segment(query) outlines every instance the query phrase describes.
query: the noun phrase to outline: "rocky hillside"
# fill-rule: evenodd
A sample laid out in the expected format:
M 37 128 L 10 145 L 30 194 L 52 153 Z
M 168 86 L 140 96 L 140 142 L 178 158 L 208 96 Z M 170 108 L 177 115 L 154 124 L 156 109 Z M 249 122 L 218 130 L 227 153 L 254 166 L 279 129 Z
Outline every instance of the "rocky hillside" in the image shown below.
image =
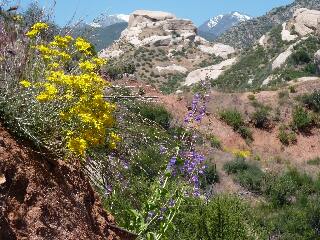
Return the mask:
M 236 54 L 236 50 L 232 47 L 218 43 L 211 43 L 202 38 L 197 35 L 197 30 L 193 23 L 189 20 L 176 18 L 173 14 L 163 12 L 159 12 L 139 10 L 135 12 L 130 16 L 128 28 L 123 31 L 119 40 L 110 47 L 100 52 L 100 56 L 111 59 L 111 65 L 112 69 L 106 69 L 110 72 L 119 71 L 124 67 L 120 65 L 132 66 L 135 70 L 134 78 L 156 86 L 166 93 L 172 92 L 185 85 L 190 85 L 205 79 L 208 75 L 215 77 L 222 73 L 222 68 L 225 69 L 233 62 L 232 58 Z M 201 78 L 192 74 L 186 82 L 187 75 L 196 69 L 207 67 L 215 64 L 213 74 L 211 70 L 203 73 Z
M 253 18 L 245 14 L 242 14 L 236 11 L 230 13 L 226 14 L 221 14 L 212 18 L 208 20 L 198 27 L 198 34 L 202 37 L 210 41 L 214 40 L 232 27 L 238 24 L 239 23 L 252 19 Z
M 282 24 L 275 27 L 269 32 L 265 34 L 257 41 L 255 46 L 245 51 L 243 51 L 236 64 L 235 64 L 216 80 L 212 80 L 212 85 L 227 90 L 239 90 L 258 89 L 262 87 L 275 87 L 279 85 L 287 83 L 293 80 L 298 81 L 302 81 L 311 80 L 318 75 L 318 58 L 316 52 L 320 49 L 320 45 L 318 37 L 318 20 L 320 16 L 320 11 L 302 8 L 298 8 L 294 13 L 292 18 Z
M 295 2 L 286 6 L 276 8 L 272 10 L 265 15 L 245 22 L 240 23 L 229 30 L 223 34 L 217 40 L 221 42 L 239 48 L 244 48 L 252 46 L 262 35 L 269 31 L 275 26 L 281 24 L 286 21 L 292 18 L 293 14 L 297 8 L 320 9 L 320 2 L 317 0 L 296 0 Z

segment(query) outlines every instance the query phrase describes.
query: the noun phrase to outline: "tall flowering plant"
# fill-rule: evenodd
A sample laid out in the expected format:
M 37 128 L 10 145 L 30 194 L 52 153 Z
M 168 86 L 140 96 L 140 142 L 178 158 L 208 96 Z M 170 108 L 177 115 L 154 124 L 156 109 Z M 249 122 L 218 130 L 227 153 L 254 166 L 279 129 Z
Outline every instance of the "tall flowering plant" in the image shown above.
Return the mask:
M 84 39 L 79 37 L 75 40 L 70 36 L 55 36 L 52 42 L 47 43 L 42 41 L 39 34 L 48 29 L 48 25 L 44 23 L 37 23 L 25 34 L 30 38 L 31 44 L 32 54 L 39 54 L 43 62 L 35 64 L 38 68 L 42 68 L 42 76 L 29 79 L 24 79 L 20 81 L 21 87 L 28 89 L 35 95 L 35 99 L 41 104 L 46 105 L 52 105 L 56 106 L 55 110 L 52 114 L 56 115 L 56 120 L 62 124 L 61 134 L 66 147 L 70 152 L 79 156 L 83 156 L 86 152 L 88 148 L 104 144 L 107 138 L 109 139 L 109 148 L 115 148 L 118 141 L 120 141 L 120 137 L 110 130 L 114 122 L 113 113 L 115 109 L 115 105 L 104 100 L 104 89 L 111 85 L 101 77 L 98 72 L 101 66 L 106 64 L 106 60 L 95 56 L 92 50 L 92 45 Z
M 160 176 L 158 180 L 154 182 L 152 189 L 153 193 L 144 205 L 141 211 L 131 210 L 131 220 L 128 228 L 138 233 L 139 235 L 151 240 L 156 240 L 163 239 L 170 227 L 173 227 L 173 221 L 175 217 L 179 212 L 180 207 L 183 201 L 186 196 L 201 197 L 200 183 L 199 178 L 203 175 L 206 168 L 205 161 L 205 157 L 196 151 L 196 136 L 192 135 L 194 124 L 199 124 L 206 113 L 206 103 L 208 100 L 206 95 L 197 93 L 194 96 L 190 110 L 187 115 L 184 122 L 184 128 L 188 130 L 178 137 L 182 145 L 171 151 L 160 145 L 160 153 L 170 156 L 164 171 Z

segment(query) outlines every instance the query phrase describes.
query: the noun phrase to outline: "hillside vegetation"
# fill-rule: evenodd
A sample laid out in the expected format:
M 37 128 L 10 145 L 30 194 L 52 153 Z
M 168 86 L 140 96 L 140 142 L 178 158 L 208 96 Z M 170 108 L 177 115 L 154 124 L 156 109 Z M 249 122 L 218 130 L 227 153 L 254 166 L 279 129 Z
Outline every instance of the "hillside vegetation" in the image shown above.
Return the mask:
M 315 54 L 320 47 L 319 39 L 313 33 L 292 43 L 281 39 L 282 26 L 274 24 L 290 15 L 290 7 L 279 8 L 272 23 L 266 21 L 259 31 L 267 36 L 266 43 L 238 52 L 228 46 L 197 42 L 193 24 L 188 21 L 174 18 L 169 14 L 162 13 L 190 30 L 194 41 L 180 36 L 175 32 L 159 37 L 170 42 L 141 45 L 123 41 L 112 46 L 112 53 L 122 53 L 107 60 L 108 49 L 98 54 L 92 43 L 82 35 L 72 36 L 58 31 L 50 17 L 35 7 L 22 14 L 13 10 L 0 12 L 0 25 L 4 33 L 1 37 L 0 55 L 0 154 L 5 160 L 0 162 L 0 201 L 4 214 L 0 218 L 0 239 L 134 239 L 159 240 L 173 239 L 190 240 L 305 239 L 320 239 L 320 233 L 320 159 L 320 106 L 319 79 L 298 82 L 290 81 L 305 76 L 318 76 Z M 223 72 L 215 79 L 206 78 L 189 87 L 181 87 L 188 72 L 218 64 L 235 56 L 238 61 L 224 69 L 214 69 Z M 294 44 L 292 53 L 278 70 L 272 70 L 272 61 Z M 156 67 L 168 68 L 168 62 L 172 66 L 185 66 L 186 71 L 169 73 L 160 71 Z M 138 37 L 152 35 L 146 27 Z M 208 49 L 220 49 L 219 55 L 208 53 Z M 274 77 L 271 82 L 264 84 L 269 75 Z M 147 11 L 137 11 L 136 15 L 143 16 Z M 176 89 L 184 90 L 175 94 Z

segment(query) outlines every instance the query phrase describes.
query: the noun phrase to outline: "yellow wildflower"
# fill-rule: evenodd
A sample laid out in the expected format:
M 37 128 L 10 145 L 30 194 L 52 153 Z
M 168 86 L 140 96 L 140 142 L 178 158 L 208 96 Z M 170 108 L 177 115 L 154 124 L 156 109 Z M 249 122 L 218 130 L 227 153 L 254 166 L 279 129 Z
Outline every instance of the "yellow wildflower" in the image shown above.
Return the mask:
M 70 138 L 67 143 L 67 148 L 72 152 L 78 155 L 83 156 L 87 148 L 87 144 L 86 140 L 82 139 L 82 138 L 77 137 L 75 138 Z
M 91 55 L 92 54 L 91 49 L 92 48 L 91 44 L 84 39 L 80 37 L 79 37 L 76 39 L 75 46 L 79 52 L 81 52 L 87 55 Z
M 39 22 L 35 24 L 31 27 L 31 30 L 26 33 L 27 36 L 32 39 L 33 38 L 34 38 L 43 30 L 44 30 L 48 29 L 48 25 L 45 23 Z
M 30 82 L 26 80 L 22 80 L 21 82 L 20 80 L 20 83 L 23 87 L 28 88 L 32 85 L 31 84 Z
M 54 39 L 55 40 L 51 42 L 50 45 L 51 46 L 62 48 L 67 48 L 71 41 L 73 41 L 73 38 L 70 36 L 63 36 L 65 37 L 59 36 L 55 36 Z
M 80 62 L 79 65 L 80 69 L 82 69 L 84 71 L 90 72 L 94 71 L 97 67 L 97 65 L 93 63 L 92 63 L 89 61 L 83 61 L 85 62 Z
M 250 151 L 244 150 L 234 150 L 231 152 L 235 155 L 234 156 L 242 158 L 246 158 L 250 157 L 251 153 Z

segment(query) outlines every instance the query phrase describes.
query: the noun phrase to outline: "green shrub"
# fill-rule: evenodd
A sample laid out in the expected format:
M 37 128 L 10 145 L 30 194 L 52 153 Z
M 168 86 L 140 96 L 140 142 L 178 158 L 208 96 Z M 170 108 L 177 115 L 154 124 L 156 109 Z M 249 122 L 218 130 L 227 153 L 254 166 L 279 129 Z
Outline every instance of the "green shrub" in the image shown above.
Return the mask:
M 240 158 L 239 157 L 234 160 L 225 164 L 224 166 L 224 170 L 229 174 L 235 174 L 236 181 L 242 186 L 253 192 L 261 192 L 261 185 L 264 177 L 264 173 L 263 172 L 257 165 L 250 163 L 244 160 L 246 159 Z
M 198 199 L 187 199 L 181 208 L 182 211 L 178 214 L 174 223 L 175 227 L 168 239 L 191 240 L 211 240 L 215 239 L 224 240 L 230 240 L 232 239 L 243 240 L 264 239 L 263 232 L 260 227 L 256 226 L 254 217 L 249 207 L 237 197 L 219 195 L 212 198 L 206 203 Z
M 255 112 L 253 114 L 251 118 L 255 127 L 260 128 L 267 128 L 269 124 L 270 118 L 269 120 L 270 114 L 270 108 L 263 106 L 264 107 L 257 108 Z
M 299 106 L 295 108 L 292 114 L 292 127 L 298 130 L 303 132 L 307 131 L 311 127 L 313 122 L 312 118 L 309 113 L 300 106 Z
M 296 142 L 296 134 L 290 129 L 286 126 L 284 125 L 279 128 L 279 132 L 278 137 L 280 141 L 282 144 L 287 146 Z
M 309 95 L 307 94 L 303 96 L 302 95 L 302 100 L 305 105 L 310 109 L 311 109 L 316 112 L 320 112 L 320 92 L 319 90 L 315 90 L 314 92 Z
M 236 158 L 236 159 L 230 162 L 227 162 L 223 167 L 225 171 L 229 174 L 235 174 L 246 170 L 250 167 L 249 166 L 245 160 L 244 158 Z
M 143 103 L 139 104 L 133 109 L 136 113 L 138 113 L 143 117 L 150 120 L 155 122 L 162 126 L 163 128 L 168 129 L 170 126 L 171 118 L 172 118 L 170 113 L 162 106 L 154 104 L 141 104 Z
M 222 145 L 221 147 L 221 142 L 216 136 L 212 135 L 211 137 L 210 135 L 210 141 L 211 147 L 218 149 L 221 149 Z
M 252 140 L 252 132 L 247 128 L 242 116 L 241 113 L 234 109 L 234 110 L 229 109 L 220 112 L 220 118 L 230 126 L 232 127 L 234 131 L 236 131 L 244 138 L 248 140 Z
M 220 111 L 220 115 L 221 119 L 229 125 L 233 127 L 234 130 L 238 130 L 240 127 L 245 125 L 243 118 L 241 114 L 241 113 L 234 109 L 235 110 L 225 110 L 221 112 Z
M 307 164 L 312 165 L 318 165 L 316 166 L 320 165 L 320 157 L 316 157 L 316 158 L 308 160 L 307 163 Z
M 213 185 L 211 184 L 218 183 L 219 181 L 219 175 L 215 164 L 211 164 L 209 163 L 207 167 L 204 171 L 204 174 L 200 178 L 201 187 L 204 189 L 208 186 Z
M 304 51 L 306 50 L 300 49 L 296 51 L 296 52 L 291 55 L 293 56 L 291 56 L 295 63 L 296 64 L 298 65 L 301 64 L 309 63 L 311 61 L 311 57 L 309 56 L 308 52 Z

